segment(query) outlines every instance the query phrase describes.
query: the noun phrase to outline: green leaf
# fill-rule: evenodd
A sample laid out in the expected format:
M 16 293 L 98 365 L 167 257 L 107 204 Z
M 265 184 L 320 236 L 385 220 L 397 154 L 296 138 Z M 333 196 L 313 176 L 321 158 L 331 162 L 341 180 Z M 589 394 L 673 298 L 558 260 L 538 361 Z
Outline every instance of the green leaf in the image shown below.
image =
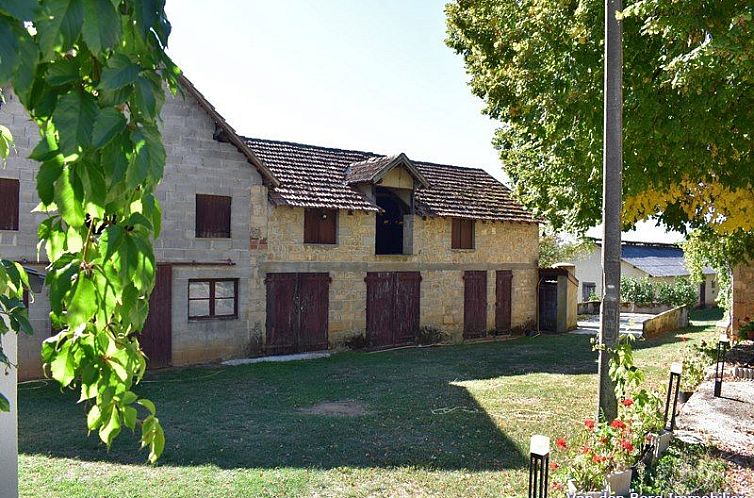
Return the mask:
M 141 68 L 130 60 L 127 56 L 120 54 L 116 54 L 109 59 L 107 67 L 103 69 L 100 81 L 99 88 L 106 91 L 113 91 L 133 83 L 137 80 Z
M 67 387 L 73 380 L 75 375 L 75 371 L 73 355 L 71 351 L 71 343 L 66 341 L 60 349 L 54 352 L 54 357 L 50 365 L 52 377 L 60 383 L 62 387 Z
M 60 213 L 64 221 L 70 225 L 77 227 L 82 226 L 84 222 L 83 195 L 80 184 L 74 177 L 75 173 L 70 166 L 65 166 L 61 175 L 55 184 L 55 192 L 54 199 Z
M 155 425 L 153 430 L 154 434 L 150 445 L 150 449 L 149 462 L 154 464 L 159 459 L 162 454 L 164 450 L 165 442 L 165 437 L 163 429 L 158 420 Z
M 101 421 L 101 412 L 98 406 L 94 405 L 89 411 L 87 417 L 87 426 L 89 430 L 94 430 L 100 425 Z
M 121 34 L 121 25 L 119 16 L 111 0 L 84 0 L 84 20 L 82 32 L 84 40 L 93 54 L 97 55 L 104 50 L 114 47 L 119 41 Z
M 0 125 L 0 161 L 5 160 L 8 156 L 13 145 L 13 138 L 10 131 L 7 127 Z
M 0 13 L 10 16 L 22 21 L 29 21 L 33 20 L 38 9 L 38 0 L 0 0 Z
M 83 5 L 82 0 L 49 0 L 45 2 L 47 12 L 38 27 L 40 46 L 45 57 L 52 58 L 54 50 L 68 51 L 73 45 L 81 31 L 83 20 Z
M 118 251 L 123 242 L 125 231 L 120 225 L 110 225 L 105 231 L 105 232 L 100 239 L 100 251 L 103 256 L 102 259 L 105 261 L 109 261 Z
M 77 281 L 69 304 L 67 317 L 70 328 L 74 330 L 85 324 L 93 317 L 97 310 L 97 303 L 95 287 L 93 282 L 80 273 Z
M 114 137 L 125 129 L 126 125 L 126 120 L 122 113 L 113 108 L 107 108 L 101 110 L 94 124 L 92 139 L 92 145 L 97 148 L 101 148 L 110 142 Z
M 77 152 L 79 148 L 91 145 L 93 127 L 99 113 L 99 109 L 93 96 L 78 90 L 72 90 L 60 99 L 53 114 L 54 127 L 58 130 L 60 150 L 66 156 Z
M 134 407 L 128 406 L 123 409 L 123 413 L 124 425 L 134 432 L 136 426 L 137 416 L 137 411 Z
M 63 167 L 55 160 L 50 160 L 42 163 L 37 173 L 37 191 L 42 202 L 47 205 L 51 204 L 54 200 L 55 194 L 55 183 L 63 172 Z
M 142 398 L 137 401 L 137 403 L 147 409 L 153 417 L 156 413 L 156 408 L 154 404 L 154 403 L 147 399 Z
M 10 410 L 10 403 L 8 399 L 1 393 L 0 394 L 0 413 L 3 412 L 9 412 Z
M 6 17 L 0 17 L 0 85 L 5 84 L 11 77 L 16 66 L 19 49 L 18 38 L 14 28 Z
M 117 409 L 114 406 L 111 412 L 110 417 L 106 424 L 101 426 L 99 432 L 100 439 L 109 446 L 110 446 L 112 442 L 120 432 L 121 428 L 121 424 L 119 414 Z
M 80 71 L 79 63 L 73 59 L 59 59 L 48 66 L 47 73 L 47 81 L 52 87 L 68 85 L 77 81 L 80 79 L 79 69 Z

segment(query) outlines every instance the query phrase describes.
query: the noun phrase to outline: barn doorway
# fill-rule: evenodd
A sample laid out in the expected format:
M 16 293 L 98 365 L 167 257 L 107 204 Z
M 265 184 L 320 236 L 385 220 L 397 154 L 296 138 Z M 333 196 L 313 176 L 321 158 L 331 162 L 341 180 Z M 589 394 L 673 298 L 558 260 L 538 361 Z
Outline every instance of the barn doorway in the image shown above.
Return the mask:
M 410 213 L 410 208 L 396 193 L 387 188 L 378 187 L 375 189 L 376 203 L 381 210 L 376 217 L 375 252 L 378 255 L 395 255 L 404 253 L 404 216 Z
M 328 273 L 269 273 L 265 279 L 267 291 L 267 309 L 265 351 L 269 354 L 287 354 L 328 349 L 328 334 L 329 290 L 330 278 Z
M 465 271 L 463 276 L 464 284 L 464 326 L 463 337 L 467 339 L 477 338 L 486 336 L 487 330 L 487 271 Z
M 415 343 L 420 325 L 420 288 L 421 276 L 419 272 L 368 272 L 365 280 L 367 284 L 367 337 L 370 347 L 379 348 Z
M 149 312 L 143 328 L 139 336 L 139 342 L 148 359 L 147 364 L 150 369 L 156 369 L 170 366 L 172 359 L 172 265 L 158 265 L 155 280 L 155 286 L 150 296 L 149 303 Z

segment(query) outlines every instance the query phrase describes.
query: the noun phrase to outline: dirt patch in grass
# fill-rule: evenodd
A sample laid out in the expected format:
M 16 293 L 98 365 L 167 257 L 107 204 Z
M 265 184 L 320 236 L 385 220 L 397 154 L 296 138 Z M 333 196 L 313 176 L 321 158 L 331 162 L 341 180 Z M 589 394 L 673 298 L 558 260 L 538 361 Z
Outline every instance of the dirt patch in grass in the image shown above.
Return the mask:
M 364 404 L 356 401 L 346 400 L 342 401 L 323 402 L 311 407 L 298 409 L 299 413 L 310 415 L 330 416 L 341 417 L 355 417 L 369 414 L 369 412 Z

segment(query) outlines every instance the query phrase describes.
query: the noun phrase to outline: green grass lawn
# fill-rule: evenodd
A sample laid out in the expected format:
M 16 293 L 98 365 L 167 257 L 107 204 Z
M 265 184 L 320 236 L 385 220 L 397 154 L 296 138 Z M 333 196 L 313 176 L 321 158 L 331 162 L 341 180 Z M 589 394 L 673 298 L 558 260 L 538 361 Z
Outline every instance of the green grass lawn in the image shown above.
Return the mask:
M 172 497 L 315 496 L 521 496 L 526 493 L 528 439 L 534 432 L 560 437 L 595 412 L 596 364 L 588 336 L 566 334 L 481 344 L 402 350 L 378 353 L 345 353 L 313 361 L 183 369 L 151 374 L 138 391 L 156 402 L 167 436 L 166 450 L 158 466 L 145 465 L 146 454 L 138 451 L 137 438 L 125 432 L 108 452 L 93 434 L 87 437 L 84 410 L 70 391 L 63 394 L 51 384 L 35 383 L 20 385 L 20 469 L 22 497 Z M 668 364 L 680 358 L 687 339 L 695 341 L 711 336 L 716 312 L 703 312 L 689 330 L 637 344 L 636 361 L 647 370 L 648 381 L 664 391 Z M 353 401 L 367 413 L 352 417 L 311 415 L 304 410 L 321 402 Z

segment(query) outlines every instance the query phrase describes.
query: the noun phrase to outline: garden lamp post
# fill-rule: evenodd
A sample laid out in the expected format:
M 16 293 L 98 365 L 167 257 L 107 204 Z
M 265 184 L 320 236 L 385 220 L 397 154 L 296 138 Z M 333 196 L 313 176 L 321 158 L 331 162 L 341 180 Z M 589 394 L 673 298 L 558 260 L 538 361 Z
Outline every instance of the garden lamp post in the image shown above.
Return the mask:
M 717 397 L 721 397 L 721 391 L 723 380 L 726 356 L 730 343 L 728 335 L 724 333 L 720 335 L 717 349 L 717 353 L 715 373 L 714 396 Z
M 535 435 L 531 437 L 530 448 L 529 483 L 528 498 L 547 498 L 548 493 L 550 438 L 542 435 Z
M 682 371 L 682 364 L 673 362 L 671 365 L 669 382 L 666 399 L 664 419 L 665 423 L 665 430 L 670 431 L 674 430 L 677 405 L 680 388 L 680 382 Z M 672 400 L 672 412 L 671 409 L 671 398 Z

